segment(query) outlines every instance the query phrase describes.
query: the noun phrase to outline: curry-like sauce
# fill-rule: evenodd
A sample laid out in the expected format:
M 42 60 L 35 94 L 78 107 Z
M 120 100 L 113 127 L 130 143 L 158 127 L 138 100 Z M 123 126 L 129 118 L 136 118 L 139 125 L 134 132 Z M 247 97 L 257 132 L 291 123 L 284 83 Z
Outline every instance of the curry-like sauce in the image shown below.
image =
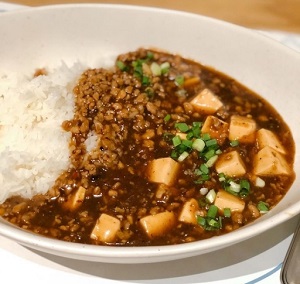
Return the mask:
M 18 226 L 36 233 L 66 241 L 90 244 L 132 246 L 167 245 L 196 241 L 227 233 L 246 225 L 272 209 L 284 196 L 294 180 L 293 166 L 295 149 L 291 132 L 281 117 L 268 102 L 233 79 L 213 69 L 179 56 L 151 50 L 141 49 L 118 56 L 115 67 L 110 70 L 100 68 L 86 70 L 79 79 L 74 89 L 75 108 L 73 120 L 62 122 L 62 128 L 71 133 L 70 148 L 70 167 L 58 177 L 55 184 L 45 196 L 39 195 L 29 200 L 17 196 L 7 199 L 0 207 L 1 217 Z M 257 173 L 253 162 L 261 147 L 256 133 L 259 129 L 270 130 L 278 139 L 285 153 L 277 154 L 285 160 L 288 169 L 284 172 Z M 229 139 L 231 116 L 246 118 L 255 122 L 255 130 L 252 134 L 253 142 Z M 245 173 L 230 176 L 218 171 L 217 163 L 221 160 L 221 156 L 232 151 L 237 152 Z M 162 158 L 168 158 L 175 162 L 174 178 L 171 182 L 156 180 L 149 164 Z M 213 112 L 204 110 L 192 103 L 194 98 L 204 90 L 208 90 L 223 104 Z M 233 200 L 242 205 L 242 210 L 226 204 L 224 209 L 217 206 L 216 195 L 224 191 L 234 196 Z M 201 131 L 208 116 L 215 118 L 215 123 L 210 128 L 211 134 Z M 201 151 L 195 150 L 192 145 L 196 139 L 204 140 L 205 148 Z M 227 127 L 219 131 L 220 121 Z M 162 216 L 152 222 L 150 216 Z M 167 164 L 160 169 L 163 176 L 164 169 Z M 107 216 L 100 221 L 100 215 Z M 184 212 L 189 204 L 189 211 Z

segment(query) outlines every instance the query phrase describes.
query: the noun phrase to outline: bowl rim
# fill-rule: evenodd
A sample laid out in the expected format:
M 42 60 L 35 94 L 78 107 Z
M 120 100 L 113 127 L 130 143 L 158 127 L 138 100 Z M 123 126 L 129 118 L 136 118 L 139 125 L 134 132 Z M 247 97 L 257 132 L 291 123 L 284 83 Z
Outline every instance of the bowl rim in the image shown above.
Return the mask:
M 102 262 L 130 263 L 155 262 L 173 259 L 178 259 L 198 255 L 200 250 L 201 253 L 210 252 L 227 246 L 233 243 L 237 243 L 253 237 L 274 227 L 290 219 L 300 213 L 299 201 L 298 203 L 291 205 L 288 211 L 276 216 L 272 216 L 265 220 L 260 221 L 261 225 L 254 231 L 252 227 L 257 223 L 255 221 L 252 223 L 228 234 L 204 240 L 197 241 L 190 243 L 166 246 L 115 247 L 90 245 L 74 243 L 70 243 L 34 234 L 21 229 L 10 224 L 0 217 L 0 235 L 13 240 L 23 245 L 49 253 L 65 256 L 67 252 L 69 258 L 79 258 L 85 260 L 92 260 Z M 153 13 L 175 14 L 181 17 L 194 17 L 220 25 L 227 26 L 231 29 L 245 32 L 251 36 L 274 44 L 276 41 L 251 29 L 233 24 L 225 21 L 194 13 L 163 8 L 121 4 L 85 3 L 87 4 L 75 3 L 73 4 L 62 4 L 48 5 L 36 7 L 28 7 L 21 9 L 1 13 L 0 18 L 0 23 L 2 17 L 11 17 L 20 14 L 28 15 L 34 13 L 46 12 L 50 10 L 77 9 L 102 9 L 115 10 L 125 9 L 139 11 L 145 11 Z M 285 52 L 290 52 L 300 62 L 300 54 L 293 50 L 277 42 L 277 47 L 285 49 Z M 251 236 L 248 235 L 251 231 Z

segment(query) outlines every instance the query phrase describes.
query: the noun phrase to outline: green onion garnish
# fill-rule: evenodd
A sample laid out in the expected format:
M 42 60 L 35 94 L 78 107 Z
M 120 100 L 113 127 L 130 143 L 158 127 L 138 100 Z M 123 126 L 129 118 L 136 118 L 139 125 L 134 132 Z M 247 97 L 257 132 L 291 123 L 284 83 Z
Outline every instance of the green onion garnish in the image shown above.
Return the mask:
M 169 62 L 165 62 L 160 65 L 161 70 L 161 74 L 163 75 L 168 73 L 170 69 L 170 64 Z
M 169 114 L 168 114 L 164 117 L 164 121 L 167 122 L 171 119 L 171 115 Z
M 203 133 L 201 137 L 204 141 L 206 141 L 212 138 L 210 136 L 208 133 Z
M 219 145 L 218 144 L 216 139 L 209 139 L 208 141 L 207 139 L 205 143 L 207 147 L 215 146 Z
M 237 140 L 232 140 L 234 141 L 230 141 L 230 146 L 235 147 L 239 145 L 239 141 Z
M 161 74 L 161 68 L 159 64 L 155 62 L 152 62 L 150 66 L 151 71 L 154 76 L 160 76 Z
M 210 205 L 210 206 L 207 212 L 207 217 L 211 218 L 215 218 L 217 215 L 218 211 L 218 207 L 214 205 Z
M 269 211 L 269 207 L 268 203 L 261 201 L 259 201 L 257 205 L 258 210 L 262 213 L 265 213 Z
M 183 132 L 187 132 L 189 130 L 189 126 L 185 123 L 176 123 L 175 126 L 179 131 Z
M 183 75 L 179 75 L 175 77 L 175 82 L 177 86 L 182 86 L 184 83 L 184 76 Z
M 217 160 L 218 159 L 218 155 L 215 155 L 210 158 L 209 159 L 205 164 L 208 168 L 212 167 Z
M 211 189 L 207 194 L 205 197 L 208 203 L 212 204 L 214 201 L 216 197 L 216 193 L 214 189 Z
M 205 143 L 202 139 L 198 138 L 199 139 L 195 139 L 192 144 L 192 148 L 198 151 L 199 152 L 203 151 L 204 147 L 205 147 Z
M 126 66 L 124 62 L 120 61 L 118 61 L 117 60 L 116 65 L 121 71 L 125 71 L 126 70 Z
M 180 145 L 181 143 L 181 138 L 178 136 L 174 136 L 172 140 L 174 148 L 175 147 L 176 147 Z
M 205 227 L 206 223 L 206 219 L 205 218 L 201 216 L 197 216 L 197 223 L 203 227 Z
M 229 208 L 224 208 L 223 211 L 224 217 L 228 217 L 227 218 L 231 217 L 231 209 Z
M 184 151 L 183 154 L 182 152 L 178 158 L 178 161 L 181 162 L 187 158 L 189 154 L 188 152 Z

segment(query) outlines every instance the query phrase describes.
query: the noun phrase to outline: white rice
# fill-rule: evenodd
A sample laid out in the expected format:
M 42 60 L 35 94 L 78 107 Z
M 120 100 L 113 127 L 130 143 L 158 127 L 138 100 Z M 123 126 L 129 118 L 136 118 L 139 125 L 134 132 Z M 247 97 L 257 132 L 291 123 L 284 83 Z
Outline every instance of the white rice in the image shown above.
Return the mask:
M 70 133 L 65 132 L 60 125 L 65 120 L 73 119 L 74 101 L 72 91 L 75 81 L 84 69 L 79 63 L 70 68 L 63 63 L 59 68 L 52 70 L 48 70 L 47 76 L 39 76 L 34 78 L 22 77 L 12 74 L 0 75 L 0 203 L 10 196 L 17 195 L 30 198 L 35 194 L 44 193 L 54 184 L 54 182 L 61 172 L 67 169 L 69 165 L 69 150 L 68 146 L 70 137 Z

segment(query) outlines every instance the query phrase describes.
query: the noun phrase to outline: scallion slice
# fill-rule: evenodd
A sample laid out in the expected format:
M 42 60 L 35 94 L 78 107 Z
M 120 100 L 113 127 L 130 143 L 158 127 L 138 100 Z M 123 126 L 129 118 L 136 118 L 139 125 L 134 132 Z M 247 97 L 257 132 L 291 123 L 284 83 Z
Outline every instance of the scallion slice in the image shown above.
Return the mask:
M 205 157 L 207 161 L 215 155 L 215 150 L 213 149 L 211 149 L 207 151 L 204 155 L 204 157 Z
M 232 140 L 234 141 L 230 141 L 230 146 L 235 147 L 239 145 L 239 141 L 237 140 Z
M 183 132 L 187 132 L 189 130 L 189 126 L 185 123 L 176 123 L 175 126 L 179 131 Z
M 118 60 L 116 63 L 116 65 L 121 71 L 125 71 L 127 68 L 127 67 L 123 61 Z
M 269 211 L 269 207 L 268 203 L 261 201 L 259 201 L 257 205 L 257 207 L 261 214 L 262 212 L 263 214 Z
M 198 138 L 199 139 L 195 139 L 192 144 L 192 148 L 199 152 L 202 152 L 205 146 L 205 142 L 202 139 Z
M 205 142 L 205 143 L 207 147 L 215 146 L 219 145 L 218 144 L 216 139 L 210 139 Z
M 210 158 L 209 159 L 205 164 L 208 168 L 212 167 L 217 160 L 218 159 L 218 155 L 215 155 Z
M 207 194 L 205 198 L 206 198 L 207 202 L 211 204 L 213 203 L 216 197 L 216 193 L 214 189 L 211 189 Z
M 265 181 L 259 177 L 257 177 L 255 181 L 255 186 L 262 188 L 265 186 Z
M 241 189 L 241 185 L 233 181 L 230 181 L 229 184 L 229 189 L 234 192 L 239 193 Z
M 161 70 L 161 74 L 163 75 L 168 73 L 170 69 L 170 64 L 169 62 L 165 62 L 160 65 Z
M 200 226 L 205 227 L 206 223 L 206 219 L 205 218 L 201 216 L 197 216 L 197 222 Z
M 175 77 L 175 82 L 177 86 L 182 86 L 184 83 L 184 76 L 183 75 L 179 75 Z
M 183 154 L 182 152 L 178 158 L 178 161 L 181 162 L 187 158 L 189 154 L 188 152 L 184 151 Z
M 164 121 L 167 122 L 171 119 L 171 115 L 169 114 L 168 114 L 164 117 Z
M 231 209 L 229 208 L 224 208 L 223 211 L 224 217 L 230 218 L 231 216 Z
M 210 205 L 210 206 L 207 212 L 207 217 L 212 218 L 216 218 L 218 211 L 218 207 L 214 205 Z
M 160 76 L 162 72 L 161 71 L 161 67 L 158 63 L 154 62 L 152 62 L 150 66 L 151 71 L 154 76 Z
M 172 139 L 173 146 L 176 147 L 180 145 L 182 141 L 180 137 L 178 136 L 174 136 Z

